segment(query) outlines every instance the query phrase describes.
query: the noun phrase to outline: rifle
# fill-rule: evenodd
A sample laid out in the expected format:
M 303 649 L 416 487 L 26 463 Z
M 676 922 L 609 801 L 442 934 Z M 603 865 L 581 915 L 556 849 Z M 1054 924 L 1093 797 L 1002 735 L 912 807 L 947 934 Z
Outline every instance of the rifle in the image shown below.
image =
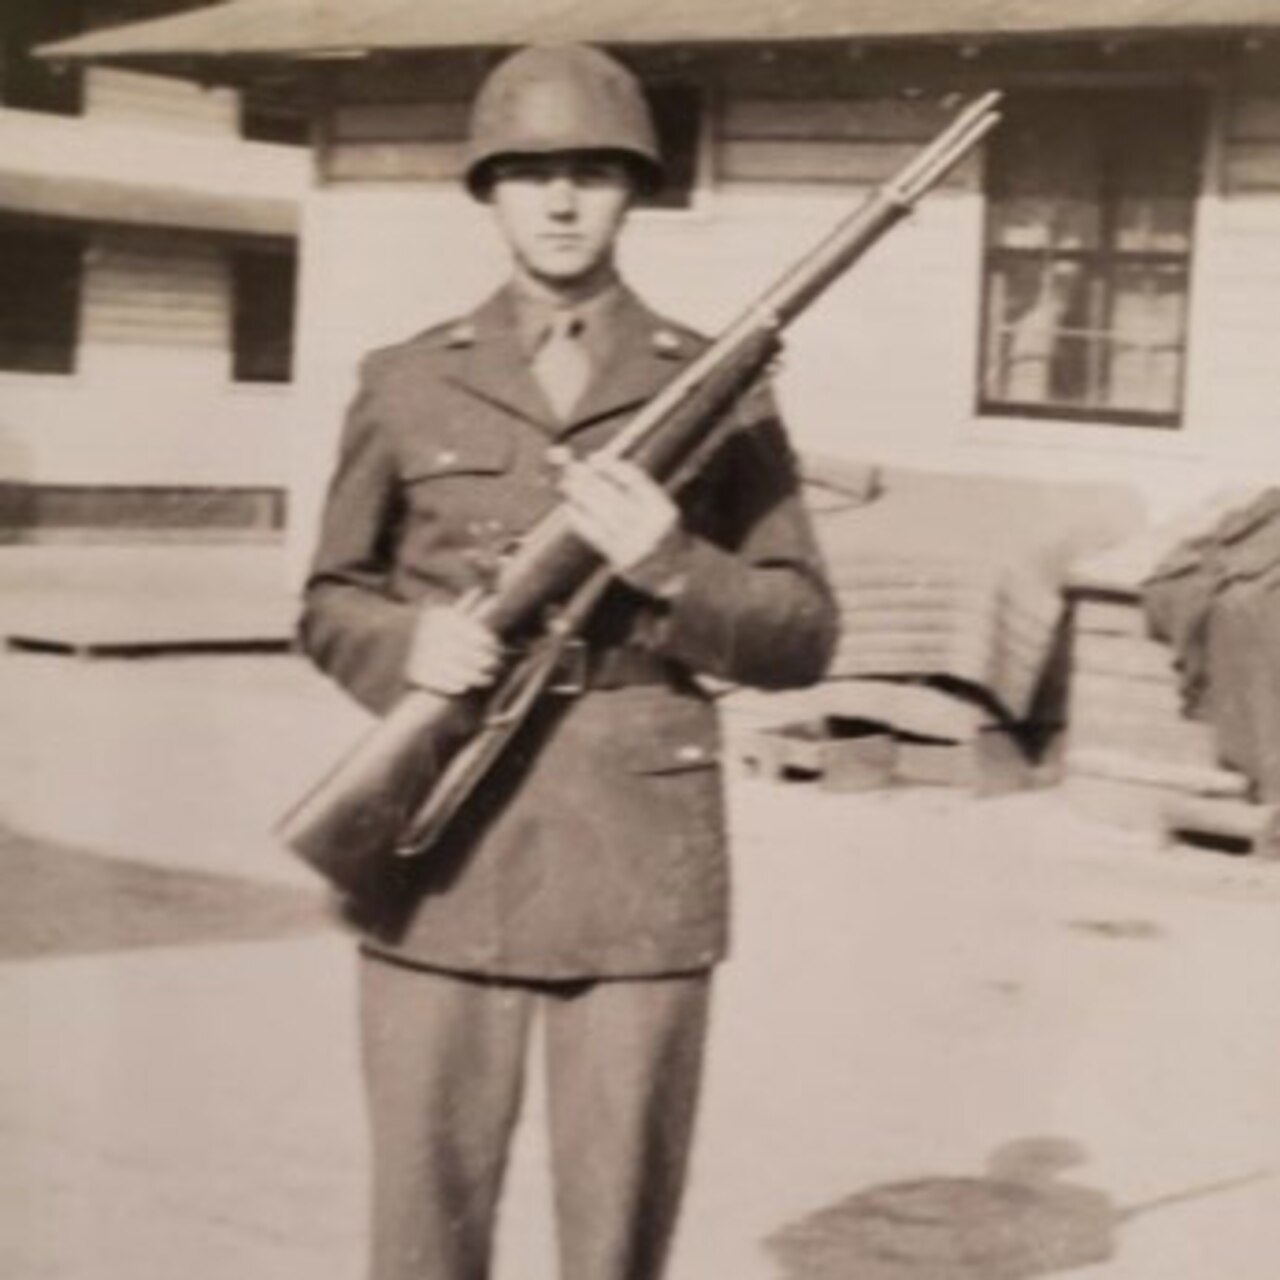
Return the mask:
M 467 607 L 508 645 L 521 641 L 520 652 L 492 688 L 452 699 L 414 688 L 280 821 L 281 839 L 341 891 L 354 896 L 375 885 L 397 860 L 427 853 L 502 753 L 555 675 L 562 653 L 586 622 L 612 578 L 603 558 L 573 533 L 564 507 L 555 507 L 534 524 L 500 568 L 491 590 L 468 598 Z M 999 93 L 991 92 L 975 101 L 885 185 L 875 191 L 638 412 L 601 451 L 601 456 L 628 459 L 677 494 L 698 472 L 722 440 L 729 409 L 777 354 L 780 332 L 908 213 L 998 122 Z

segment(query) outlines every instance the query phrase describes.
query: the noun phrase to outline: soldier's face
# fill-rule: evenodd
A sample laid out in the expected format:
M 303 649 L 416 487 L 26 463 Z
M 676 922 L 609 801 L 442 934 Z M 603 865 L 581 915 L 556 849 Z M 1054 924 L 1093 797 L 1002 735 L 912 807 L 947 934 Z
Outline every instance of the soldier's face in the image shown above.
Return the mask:
M 625 163 L 611 156 L 596 156 L 589 153 L 569 153 L 563 155 L 512 157 L 496 161 L 489 196 L 498 225 L 513 254 L 519 269 L 553 288 L 565 288 L 588 281 L 612 263 L 614 246 L 634 194 L 631 175 Z

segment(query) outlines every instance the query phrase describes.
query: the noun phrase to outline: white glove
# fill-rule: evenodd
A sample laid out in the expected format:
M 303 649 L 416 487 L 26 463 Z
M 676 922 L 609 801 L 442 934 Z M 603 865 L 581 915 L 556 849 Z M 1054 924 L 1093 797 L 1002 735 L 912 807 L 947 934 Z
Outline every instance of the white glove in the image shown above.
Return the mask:
M 465 604 L 428 604 L 420 613 L 406 663 L 405 677 L 411 683 L 443 696 L 454 696 L 492 684 L 499 671 L 502 655 L 502 646 L 497 636 L 483 623 L 469 613 Z
M 656 551 L 679 523 L 679 511 L 672 499 L 660 485 L 636 465 L 626 460 L 589 458 L 567 462 L 562 473 L 561 486 L 573 530 L 602 554 L 622 577 Z

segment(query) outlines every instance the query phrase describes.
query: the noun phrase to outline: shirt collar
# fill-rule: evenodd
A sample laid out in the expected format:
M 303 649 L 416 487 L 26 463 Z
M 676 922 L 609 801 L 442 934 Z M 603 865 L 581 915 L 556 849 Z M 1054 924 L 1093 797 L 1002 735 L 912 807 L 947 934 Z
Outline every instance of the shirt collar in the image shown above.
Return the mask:
M 535 292 L 517 280 L 511 285 L 517 331 L 522 349 L 531 359 L 545 339 L 554 315 L 568 311 L 583 321 L 582 342 L 597 368 L 601 365 L 611 346 L 614 335 L 615 321 L 625 296 L 625 290 L 620 280 L 615 278 L 589 298 L 570 304 L 560 303 Z

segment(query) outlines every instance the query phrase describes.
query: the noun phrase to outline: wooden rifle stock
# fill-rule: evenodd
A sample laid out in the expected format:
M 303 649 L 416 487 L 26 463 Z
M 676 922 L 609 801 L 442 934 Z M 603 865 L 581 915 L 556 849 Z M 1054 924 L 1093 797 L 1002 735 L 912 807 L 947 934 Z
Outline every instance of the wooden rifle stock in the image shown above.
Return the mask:
M 356 895 L 376 884 L 390 861 L 426 852 L 496 759 L 554 671 L 556 646 L 583 625 L 609 577 L 599 556 L 573 534 L 564 508 L 556 507 L 536 523 L 504 565 L 492 590 L 475 603 L 474 614 L 506 642 L 528 642 L 526 653 L 489 692 L 450 699 L 419 689 L 405 693 L 385 718 L 283 818 L 277 830 L 283 841 L 343 892 Z M 684 486 L 711 452 L 726 412 L 774 356 L 780 331 L 858 260 L 998 123 L 996 92 L 976 100 L 889 182 L 870 196 L 650 401 L 601 451 L 603 456 L 631 459 L 674 492 Z

